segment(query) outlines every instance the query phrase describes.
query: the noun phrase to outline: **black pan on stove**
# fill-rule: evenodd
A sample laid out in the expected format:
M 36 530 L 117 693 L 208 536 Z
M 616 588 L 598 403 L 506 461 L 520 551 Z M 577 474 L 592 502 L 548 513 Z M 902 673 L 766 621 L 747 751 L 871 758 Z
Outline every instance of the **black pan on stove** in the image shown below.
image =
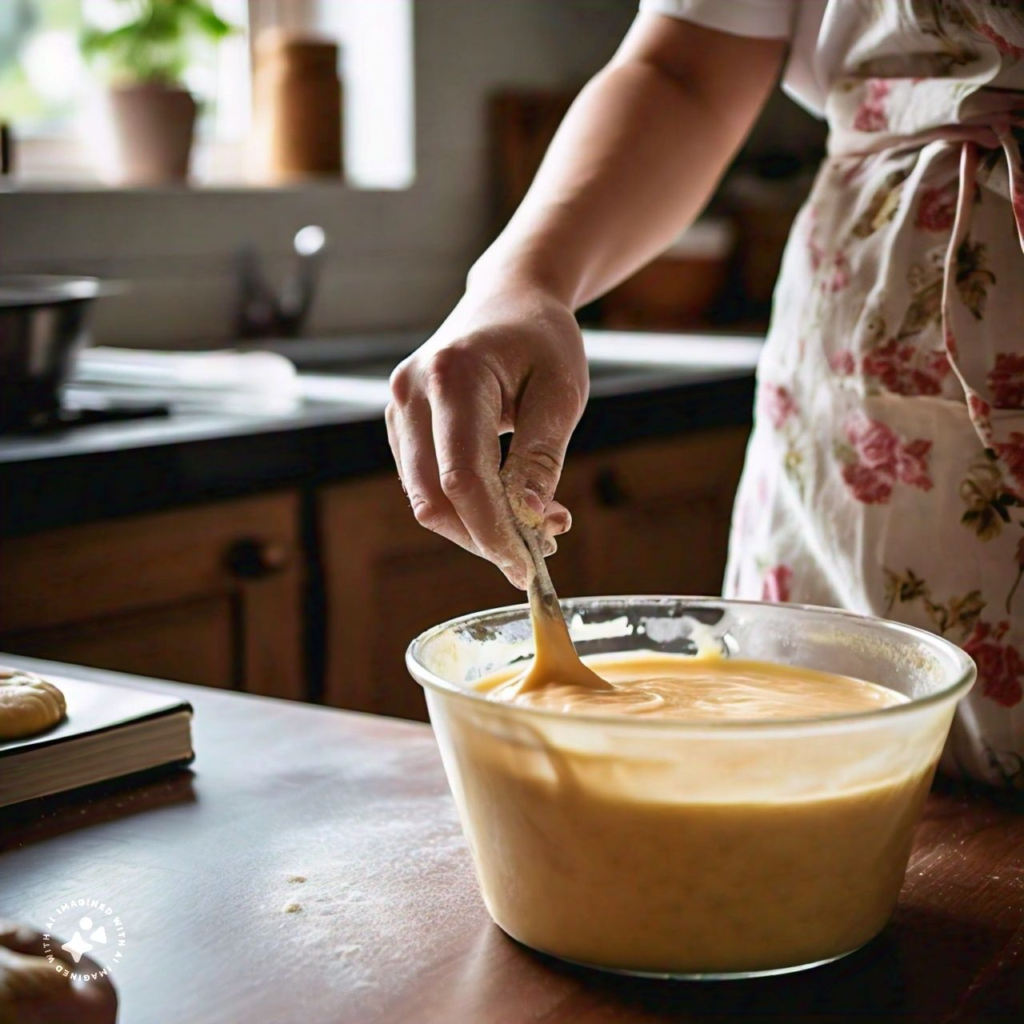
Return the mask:
M 91 304 L 104 287 L 95 278 L 40 275 L 0 275 L 0 431 L 25 429 L 53 417 L 59 409 L 61 390 L 87 337 L 87 321 Z

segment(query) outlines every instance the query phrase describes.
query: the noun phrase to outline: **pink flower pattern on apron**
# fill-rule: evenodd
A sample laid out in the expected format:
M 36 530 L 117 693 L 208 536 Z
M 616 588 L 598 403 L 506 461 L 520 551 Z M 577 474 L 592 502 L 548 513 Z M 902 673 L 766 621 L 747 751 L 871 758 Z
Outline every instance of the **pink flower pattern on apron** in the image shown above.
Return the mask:
M 733 526 L 725 590 L 731 596 L 839 606 L 928 628 L 962 645 L 979 665 L 979 682 L 960 708 L 942 763 L 947 772 L 1024 789 L 1024 467 L 1024 71 L 1024 4 L 998 0 L 888 0 L 844 9 L 844 76 L 832 85 L 825 107 L 830 126 L 829 156 L 793 229 L 776 293 L 772 323 L 759 371 L 759 399 Z

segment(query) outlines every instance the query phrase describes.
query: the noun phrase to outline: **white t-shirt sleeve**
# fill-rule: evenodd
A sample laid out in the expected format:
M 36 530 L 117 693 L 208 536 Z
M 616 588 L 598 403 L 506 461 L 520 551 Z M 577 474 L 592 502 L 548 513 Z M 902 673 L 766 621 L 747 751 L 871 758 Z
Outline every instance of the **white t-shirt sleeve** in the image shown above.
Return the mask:
M 692 22 L 701 26 L 735 35 L 769 39 L 792 39 L 798 0 L 640 0 L 640 10 L 674 17 Z

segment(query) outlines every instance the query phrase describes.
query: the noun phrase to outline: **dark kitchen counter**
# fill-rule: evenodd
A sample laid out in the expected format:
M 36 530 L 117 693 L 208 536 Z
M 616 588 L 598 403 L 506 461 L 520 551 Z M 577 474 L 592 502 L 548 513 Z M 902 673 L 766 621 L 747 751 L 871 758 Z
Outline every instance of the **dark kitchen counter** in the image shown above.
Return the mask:
M 192 413 L 112 424 L 79 427 L 58 433 L 0 437 L 0 536 L 16 536 L 53 528 L 288 487 L 307 487 L 390 469 L 391 461 L 381 405 L 308 400 L 292 412 L 252 417 Z M 719 369 L 662 367 L 645 377 L 604 382 L 593 388 L 590 402 L 573 439 L 573 451 L 594 450 L 640 439 L 750 422 L 753 397 L 753 372 L 745 368 Z

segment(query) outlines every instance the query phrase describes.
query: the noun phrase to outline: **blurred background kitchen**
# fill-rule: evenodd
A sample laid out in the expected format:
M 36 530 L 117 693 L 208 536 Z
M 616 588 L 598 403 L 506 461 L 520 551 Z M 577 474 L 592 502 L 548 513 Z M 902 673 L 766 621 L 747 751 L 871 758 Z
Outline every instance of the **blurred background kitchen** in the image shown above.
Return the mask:
M 451 615 L 518 600 L 499 573 L 415 525 L 392 468 L 383 426 L 388 372 L 429 334 L 459 296 L 469 266 L 515 208 L 574 92 L 608 59 L 635 15 L 636 0 L 5 0 L 0 6 L 0 494 L 0 650 L 378 712 L 422 718 L 421 696 L 402 670 L 403 647 L 423 628 Z M 575 440 L 560 496 L 576 517 L 553 568 L 561 593 L 719 592 L 731 505 L 751 416 L 752 377 L 785 235 L 824 148 L 824 127 L 778 92 L 703 217 L 655 262 L 580 314 L 591 358 L 593 397 Z

